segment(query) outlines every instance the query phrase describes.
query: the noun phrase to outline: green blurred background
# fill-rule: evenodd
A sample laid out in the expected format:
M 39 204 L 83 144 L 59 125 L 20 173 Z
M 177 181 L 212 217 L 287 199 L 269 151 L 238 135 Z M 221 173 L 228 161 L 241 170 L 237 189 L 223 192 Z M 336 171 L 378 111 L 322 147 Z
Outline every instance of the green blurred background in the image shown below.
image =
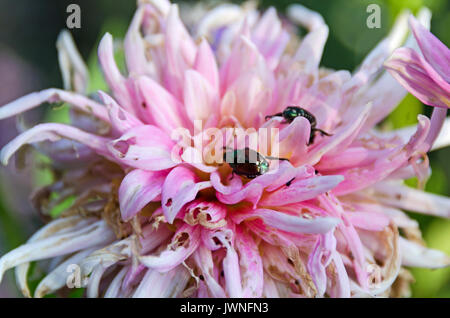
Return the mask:
M 81 6 L 81 28 L 71 31 L 76 42 L 91 71 L 91 87 L 96 89 L 104 87 L 97 64 L 96 49 L 101 35 L 107 30 L 115 37 L 123 37 L 135 8 L 136 0 L 0 0 L 0 104 L 4 104 L 31 91 L 52 87 L 62 87 L 62 82 L 58 67 L 55 43 L 58 34 L 65 26 L 67 16 L 66 9 L 69 4 L 75 3 Z M 427 6 L 433 13 L 431 31 L 448 46 L 450 42 L 450 0 L 304 0 L 300 1 L 280 0 L 262 0 L 258 2 L 262 8 L 274 6 L 282 13 L 288 4 L 299 3 L 321 14 L 331 29 L 322 62 L 324 66 L 336 69 L 354 70 L 366 55 L 388 32 L 397 14 L 406 7 L 415 13 L 421 6 Z M 17 173 L 1 167 L 0 175 L 0 255 L 21 244 L 42 224 L 26 199 L 32 189 L 30 185 L 30 171 Z M 416 281 L 413 285 L 413 297 L 450 297 L 450 268 L 438 270 L 411 269 Z M 450 253 L 450 221 L 411 213 L 411 217 L 419 221 L 425 239 L 429 246 Z M 429 155 L 433 174 L 426 187 L 427 191 L 449 196 L 450 158 L 450 148 L 434 151 Z M 394 129 L 416 123 L 417 114 L 422 113 L 430 115 L 431 110 L 409 94 L 383 124 Z M 381 29 L 366 28 L 367 6 L 374 3 L 381 7 Z M 19 295 L 14 283 L 13 272 L 9 271 L 4 282 L 0 286 L 0 297 L 13 297 Z M 0 123 L 0 146 L 17 134 L 14 120 Z M 36 111 L 34 117 L 42 116 L 42 112 Z M 187 1 L 193 5 L 199 1 Z M 40 184 L 46 180 L 37 180 Z M 37 178 L 44 178 L 43 174 Z

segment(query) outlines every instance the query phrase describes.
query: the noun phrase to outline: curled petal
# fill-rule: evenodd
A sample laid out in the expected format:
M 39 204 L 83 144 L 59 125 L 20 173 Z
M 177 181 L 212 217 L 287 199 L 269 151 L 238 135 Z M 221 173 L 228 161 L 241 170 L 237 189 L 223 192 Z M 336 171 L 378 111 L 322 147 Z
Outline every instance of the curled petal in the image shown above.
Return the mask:
M 159 172 L 145 171 L 137 169 L 127 174 L 123 180 L 119 189 L 119 199 L 122 218 L 125 221 L 129 221 L 151 201 L 161 194 L 166 172 Z
M 118 139 L 108 142 L 107 147 L 114 157 L 116 161 L 120 162 L 132 167 L 145 170 L 155 171 L 167 169 L 176 165 L 177 163 L 173 161 L 171 153 L 174 142 L 160 129 L 151 125 L 145 125 L 130 129 L 130 130 Z
M 267 195 L 260 201 L 260 205 L 271 206 L 284 205 L 309 200 L 321 194 L 331 190 L 344 180 L 343 176 L 335 175 L 333 176 L 321 176 L 300 180 L 295 179 L 291 184 Z
M 104 76 L 106 81 L 113 92 L 114 96 L 118 101 L 120 105 L 130 112 L 134 114 L 133 105 L 133 99 L 129 89 L 127 81 L 120 71 L 116 63 L 114 58 L 114 54 L 113 39 L 111 33 L 106 33 L 103 37 L 99 44 L 98 53 L 99 62 L 103 71 Z
M 73 90 L 76 92 L 86 94 L 89 80 L 89 76 L 86 64 L 84 62 L 79 52 L 69 31 L 65 30 L 60 32 L 56 45 L 58 50 L 58 58 L 64 84 L 64 88 L 67 90 Z
M 67 254 L 83 249 L 104 243 L 108 243 L 115 238 L 114 234 L 104 221 L 100 221 L 77 231 L 55 235 L 38 241 L 23 245 L 4 255 L 0 260 L 0 280 L 5 271 L 20 264 Z
M 444 253 L 440 251 L 432 249 L 427 248 L 423 246 L 400 237 L 400 248 L 402 252 L 402 265 L 405 266 L 419 267 L 436 269 L 450 266 L 450 257 Z
M 168 222 L 172 223 L 177 215 L 185 204 L 194 200 L 200 190 L 210 187 L 211 183 L 208 181 L 202 182 L 198 182 L 199 180 L 196 174 L 192 171 L 184 167 L 179 166 L 173 169 L 164 181 L 162 192 L 162 206 L 165 217 Z
M 410 16 L 409 21 L 411 29 L 418 44 L 426 60 L 442 77 L 447 83 L 450 83 L 450 50 L 437 38 L 430 32 L 416 19 L 412 16 Z
M 90 114 L 103 121 L 109 123 L 108 113 L 106 107 L 84 96 L 66 91 L 52 88 L 41 91 L 28 94 L 10 103 L 0 107 L 0 119 L 8 118 L 19 114 L 36 107 L 46 102 L 54 103 L 60 101 L 65 102 L 85 113 Z
M 239 261 L 241 269 L 243 293 L 243 297 L 254 297 L 258 298 L 262 296 L 264 281 L 262 261 L 259 252 L 258 247 L 251 236 L 240 227 L 237 227 L 236 239 L 235 242 L 236 248 L 239 253 Z
M 109 152 L 106 146 L 110 140 L 106 138 L 94 135 L 83 131 L 69 125 L 52 123 L 48 123 L 46 124 L 41 124 L 37 125 L 18 136 L 6 145 L 0 152 L 0 159 L 3 165 L 7 165 L 9 160 L 14 153 L 17 152 L 20 147 L 26 144 L 41 142 L 46 140 L 55 141 L 65 138 L 75 141 L 88 146 L 99 154 L 110 158 Z
M 384 182 L 374 186 L 374 193 L 378 200 L 385 204 L 395 207 L 410 211 L 413 211 L 438 216 L 446 218 L 450 218 L 450 198 L 426 192 L 412 188 L 402 184 Z
M 196 250 L 200 242 L 200 229 L 197 227 L 192 227 L 186 224 L 177 231 L 172 240 L 165 250 L 164 250 L 158 255 L 139 256 L 139 261 L 150 269 L 163 273 L 170 272 L 179 265 Z
M 329 217 L 320 217 L 313 219 L 306 219 L 302 217 L 290 215 L 285 213 L 267 209 L 257 209 L 255 210 L 247 211 L 242 211 L 242 213 L 237 213 L 233 215 L 233 219 L 238 224 L 247 219 L 260 218 L 268 225 L 274 228 L 291 233 L 295 233 L 324 234 L 336 227 L 336 225 L 340 223 L 340 219 Z
M 178 266 L 178 267 L 166 273 L 162 273 L 155 270 L 148 269 L 132 297 L 135 298 L 174 298 L 182 296 L 182 293 L 186 286 L 190 278 L 188 270 L 182 266 Z
M 110 96 L 103 92 L 99 90 L 99 95 L 106 107 L 107 107 L 111 124 L 115 131 L 121 134 L 125 133 L 132 128 L 143 125 L 141 121 L 132 114 L 128 112 L 124 109 L 119 106 Z
M 450 107 L 450 83 L 445 81 L 438 72 L 432 68 L 430 64 L 421 56 L 413 50 L 409 48 L 398 48 L 391 57 L 385 64 L 385 66 L 392 76 L 410 92 L 425 104 L 433 106 L 446 108 Z

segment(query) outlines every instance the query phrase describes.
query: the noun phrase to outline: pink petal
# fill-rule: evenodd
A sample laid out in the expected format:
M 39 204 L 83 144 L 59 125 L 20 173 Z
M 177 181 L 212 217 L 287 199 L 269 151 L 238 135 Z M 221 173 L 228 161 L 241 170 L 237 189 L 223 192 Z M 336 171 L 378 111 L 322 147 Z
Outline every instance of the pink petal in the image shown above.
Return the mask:
M 110 121 L 112 126 L 115 131 L 121 134 L 125 133 L 132 128 L 143 125 L 141 121 L 132 114 L 121 108 L 110 96 L 103 92 L 99 91 L 100 98 L 104 101 L 103 102 L 108 109 Z
M 258 247 L 251 236 L 247 233 L 241 227 L 237 227 L 236 238 L 235 242 L 236 248 L 239 253 L 239 262 L 242 269 L 243 297 L 254 297 L 258 298 L 262 296 L 264 282 L 262 261 L 259 252 Z
M 202 244 L 201 244 L 193 255 L 194 260 L 196 264 L 199 268 L 205 280 L 206 285 L 211 296 L 217 298 L 225 298 L 226 295 L 224 290 L 213 276 L 214 270 L 214 265 L 211 251 Z
M 436 37 L 424 27 L 412 16 L 410 16 L 409 21 L 412 31 L 416 40 L 419 45 L 422 52 L 426 60 L 439 74 L 447 83 L 450 83 L 450 50 Z
M 211 116 L 219 111 L 219 98 L 218 93 L 201 74 L 193 70 L 189 70 L 185 72 L 184 97 L 184 103 L 189 117 L 193 123 L 198 120 L 204 122 Z
M 238 224 L 247 219 L 260 218 L 268 225 L 272 227 L 286 232 L 304 234 L 304 233 L 311 234 L 322 234 L 327 232 L 334 228 L 340 221 L 339 219 L 326 217 L 320 217 L 313 219 L 306 219 L 302 217 L 290 215 L 282 212 L 268 209 L 257 209 L 255 210 L 250 210 L 242 211 L 233 215 L 233 220 Z
M 82 95 L 77 94 L 57 89 L 51 88 L 42 91 L 29 94 L 22 97 L 1 107 L 0 108 L 0 119 L 8 118 L 19 114 L 34 108 L 46 102 L 53 103 L 61 101 L 65 102 L 87 114 L 91 114 L 97 118 L 109 123 L 109 119 L 107 109 L 102 105 Z
M 162 206 L 166 220 L 171 224 L 184 205 L 189 202 L 193 201 L 200 190 L 210 187 L 211 185 L 210 181 L 199 182 L 199 179 L 194 172 L 184 167 L 180 166 L 173 169 L 169 174 L 164 182 L 162 192 Z
M 218 68 L 216 60 L 214 53 L 206 40 L 202 39 L 198 49 L 193 68 L 205 78 L 214 89 L 214 90 L 218 92 L 219 86 L 219 75 Z
M 150 117 L 152 122 L 166 132 L 169 136 L 178 128 L 185 127 L 183 119 L 180 112 L 181 105 L 175 98 L 175 97 L 155 81 L 148 77 L 143 76 L 138 79 L 138 86 L 143 97 L 144 102 L 142 106 Z
M 167 169 L 173 167 L 177 164 L 172 158 L 172 153 L 173 141 L 160 129 L 151 125 L 145 125 L 130 129 L 126 134 L 115 140 L 108 143 L 108 149 L 115 158 L 116 161 L 140 169 L 154 171 Z
M 0 159 L 3 164 L 7 165 L 10 158 L 19 148 L 26 144 L 40 142 L 45 140 L 56 141 L 65 138 L 76 141 L 80 143 L 88 146 L 96 152 L 106 157 L 110 158 L 106 145 L 110 141 L 109 139 L 94 135 L 64 124 L 48 123 L 46 124 L 41 124 L 37 125 L 16 137 L 3 148 L 0 153 Z
M 200 229 L 197 227 L 192 227 L 186 224 L 178 229 L 171 242 L 159 255 L 140 256 L 139 258 L 140 262 L 146 266 L 159 272 L 168 272 L 170 271 L 179 265 L 196 250 L 200 242 Z
M 181 100 L 183 95 L 184 77 L 184 72 L 189 68 L 191 68 L 194 63 L 197 49 L 191 37 L 179 17 L 178 9 L 178 5 L 172 5 L 169 12 L 166 23 L 167 23 L 164 36 L 165 36 L 165 50 L 167 61 L 164 71 L 164 86 L 177 98 Z
M 410 92 L 425 104 L 438 107 L 448 108 L 450 104 L 450 83 L 446 82 L 432 67 L 425 59 L 413 50 L 408 48 L 398 48 L 393 54 L 389 60 L 385 64 L 385 66 L 392 76 Z
M 240 190 L 242 189 L 242 179 L 236 177 L 231 180 L 229 185 L 222 185 L 220 175 L 218 171 L 215 171 L 211 173 L 210 178 L 211 183 L 215 190 L 219 193 L 226 195 L 236 193 Z
M 105 79 L 113 93 L 114 97 L 118 100 L 119 104 L 129 112 L 134 113 L 133 108 L 133 100 L 131 96 L 130 92 L 127 86 L 127 81 L 120 71 L 115 61 L 114 56 L 113 38 L 110 33 L 106 33 L 103 37 L 99 44 L 98 53 L 99 62 L 103 71 Z
M 150 202 L 161 194 L 164 181 L 167 173 L 159 171 L 155 172 L 149 171 L 145 171 L 137 169 L 127 174 L 123 180 L 119 189 L 119 199 L 122 218 L 124 221 L 128 221 L 132 218 Z
M 435 269 L 436 268 L 442 268 L 450 266 L 450 257 L 444 253 L 438 250 L 430 249 L 418 244 L 400 237 L 400 248 L 402 252 L 402 265 L 407 266 L 429 268 Z
M 300 180 L 294 180 L 289 187 L 287 186 L 267 195 L 260 201 L 260 205 L 273 206 L 285 205 L 308 200 L 313 198 L 334 188 L 345 179 L 341 176 L 337 175 L 331 176 L 321 176 Z

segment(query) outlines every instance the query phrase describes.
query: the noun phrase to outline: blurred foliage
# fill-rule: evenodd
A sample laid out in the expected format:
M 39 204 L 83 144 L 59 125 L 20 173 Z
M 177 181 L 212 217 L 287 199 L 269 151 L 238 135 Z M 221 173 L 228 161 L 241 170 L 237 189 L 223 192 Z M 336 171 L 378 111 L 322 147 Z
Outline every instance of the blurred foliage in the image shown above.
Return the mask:
M 0 8 L 9 3 L 8 10 L 0 11 L 0 30 L 8 30 L 8 32 L 0 32 L 0 42 L 5 43 L 14 49 L 19 55 L 37 68 L 44 74 L 43 87 L 52 86 L 61 87 L 61 82 L 54 43 L 59 32 L 65 25 L 65 9 L 69 3 L 78 3 L 82 9 L 82 29 L 72 32 L 82 54 L 87 60 L 91 78 L 89 92 L 107 88 L 98 65 L 96 50 L 101 36 L 106 32 L 110 32 L 116 40 L 123 37 L 135 8 L 135 1 L 114 1 L 113 6 L 110 0 L 77 0 L 45 1 L 23 0 L 19 2 L 11 0 L 0 0 Z M 288 4 L 299 3 L 321 14 L 330 28 L 330 32 L 321 65 L 332 68 L 354 70 L 366 55 L 389 31 L 397 15 L 405 9 L 416 12 L 423 6 L 429 7 L 433 13 L 431 29 L 448 47 L 450 40 L 450 0 L 304 0 L 300 1 L 282 0 L 262 0 L 258 2 L 262 8 L 273 6 L 283 13 Z M 450 268 L 438 270 L 412 269 L 416 281 L 413 285 L 413 297 L 450 297 Z M 450 254 L 450 221 L 428 216 L 411 213 L 409 215 L 419 221 L 425 239 L 430 247 L 442 250 Z M 433 173 L 426 186 L 426 190 L 438 194 L 449 195 L 450 166 L 447 164 L 450 157 L 450 148 L 434 151 L 429 156 Z M 409 94 L 382 124 L 392 128 L 399 128 L 416 123 L 418 114 L 423 113 L 430 115 L 431 109 Z M 24 240 L 20 232 L 20 224 L 8 215 L 0 200 L 0 240 L 8 242 L 8 247 L 15 247 Z M 381 29 L 372 29 L 366 28 L 367 6 L 374 3 L 381 7 Z M 48 109 L 47 119 L 54 121 L 66 121 L 68 117 L 67 107 L 63 106 L 58 109 Z M 51 181 L 51 174 L 43 170 L 35 175 L 41 185 Z M 72 203 L 70 198 L 52 211 L 52 215 L 56 215 Z M 28 24 L 40 26 L 40 32 L 34 32 L 33 28 L 23 28 L 22 19 L 27 19 Z M 123 69 L 123 53 L 119 48 L 116 58 Z M 70 297 L 80 297 L 83 293 L 83 289 L 71 291 Z M 410 186 L 415 186 L 417 181 L 413 179 L 406 182 Z M 244 1 L 232 1 L 239 3 Z

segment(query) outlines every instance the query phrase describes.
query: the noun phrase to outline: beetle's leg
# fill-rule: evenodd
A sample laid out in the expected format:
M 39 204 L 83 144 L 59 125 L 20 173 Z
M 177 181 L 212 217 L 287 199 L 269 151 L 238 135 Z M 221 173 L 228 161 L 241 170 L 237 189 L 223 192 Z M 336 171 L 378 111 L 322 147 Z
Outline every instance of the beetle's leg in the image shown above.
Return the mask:
M 279 113 L 275 113 L 277 114 L 265 116 L 265 120 L 267 121 L 269 119 L 273 117 L 279 117 L 283 115 L 283 113 L 281 112 Z
M 285 186 L 289 187 L 295 179 L 295 177 L 293 178 L 285 184 L 287 185 Z
M 322 135 L 320 136 L 333 136 L 333 135 L 322 130 L 317 128 L 313 128 L 315 129 L 311 129 L 313 130 L 311 131 L 318 132 Z
M 232 172 L 231 176 L 232 175 L 230 179 L 227 181 L 230 181 L 234 178 L 235 174 L 233 170 Z
M 269 156 L 263 156 L 267 159 L 274 160 L 278 160 L 289 161 L 289 159 L 285 158 L 281 158 Z

